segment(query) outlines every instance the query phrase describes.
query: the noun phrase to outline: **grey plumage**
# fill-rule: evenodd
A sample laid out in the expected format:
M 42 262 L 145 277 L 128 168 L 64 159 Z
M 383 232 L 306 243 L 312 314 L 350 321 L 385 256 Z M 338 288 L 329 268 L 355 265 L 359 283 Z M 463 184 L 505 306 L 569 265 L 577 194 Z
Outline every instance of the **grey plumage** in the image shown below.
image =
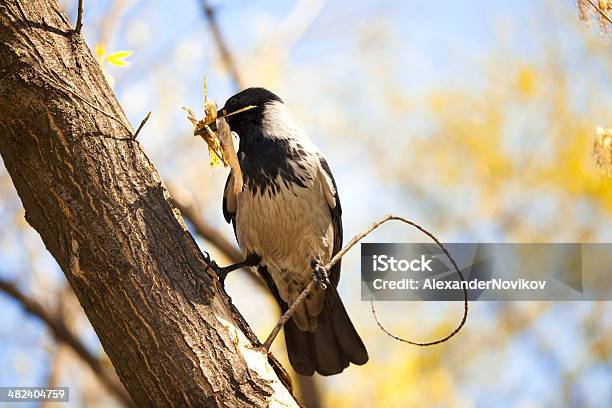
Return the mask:
M 226 118 L 232 130 L 238 134 L 240 141 L 238 156 L 244 180 L 243 191 L 236 194 L 231 187 L 232 174 L 229 175 L 224 193 L 223 212 L 227 221 L 232 222 L 237 240 L 244 255 L 257 255 L 260 259 L 257 270 L 269 287 L 283 311 L 292 304 L 312 278 L 312 260 L 316 260 L 325 265 L 341 247 L 342 239 L 341 205 L 331 170 L 320 152 L 300 128 L 296 126 L 289 112 L 279 97 L 262 88 L 250 88 L 230 98 L 224 108 L 228 113 L 252 104 L 257 108 Z M 327 290 L 315 289 L 298 308 L 284 328 L 290 363 L 299 374 L 311 375 L 316 371 L 324 375 L 338 374 L 351 363 L 364 364 L 368 358 L 366 349 L 354 328 L 339 297 L 336 289 L 340 276 L 340 261 L 330 271 L 331 286 Z

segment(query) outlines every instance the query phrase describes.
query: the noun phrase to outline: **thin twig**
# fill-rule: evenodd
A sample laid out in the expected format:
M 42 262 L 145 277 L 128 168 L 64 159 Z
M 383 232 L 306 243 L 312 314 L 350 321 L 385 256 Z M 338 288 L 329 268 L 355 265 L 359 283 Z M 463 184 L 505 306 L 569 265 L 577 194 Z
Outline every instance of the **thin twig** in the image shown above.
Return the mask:
M 218 119 L 227 117 L 253 109 L 258 107 L 255 105 L 249 105 L 245 107 L 244 107 L 229 113 L 221 114 L 223 115 L 218 116 Z
M 265 350 L 269 350 L 272 343 L 280 330 L 284 325 L 291 317 L 295 310 L 302 302 L 307 295 L 312 291 L 316 284 L 313 279 L 301 293 L 298 297 L 285 313 L 281 317 L 264 343 L 263 346 Z
M 612 20 L 610 16 L 608 16 L 606 11 L 603 10 L 591 0 L 587 0 L 591 6 L 597 10 L 599 14 L 611 24 L 612 24 Z
M 42 77 L 47 80 L 50 84 L 55 86 L 58 89 L 68 94 L 77 98 L 88 105 L 96 110 L 101 113 L 120 124 L 131 134 L 132 129 L 121 120 L 112 114 L 107 112 L 101 108 L 94 104 L 90 102 L 85 98 L 75 91 L 66 86 L 62 85 L 49 76 L 43 73 Z
M 132 139 L 135 140 L 139 134 L 139 133 L 150 117 L 152 112 L 150 111 L 149 111 L 145 118 L 142 120 L 139 126 L 133 136 Z
M 244 82 L 236 66 L 233 56 L 229 50 L 223 37 L 219 26 L 217 22 L 215 11 L 210 5 L 207 0 L 202 0 L 202 7 L 217 46 L 218 51 L 225 66 L 233 80 L 235 88 L 239 90 L 244 88 Z
M 440 241 L 430 232 L 419 225 L 411 221 L 404 217 L 389 214 L 376 221 L 366 229 L 352 238 L 330 261 L 330 262 L 322 268 L 327 272 L 358 242 L 384 223 L 391 220 L 397 220 L 408 224 L 414 227 L 432 239 L 443 251 L 453 265 L 462 282 L 466 280 L 454 260 Z M 306 287 L 286 312 L 281 317 L 264 343 L 263 347 L 268 350 L 280 330 L 293 314 L 295 310 L 307 295 L 312 291 L 315 286 L 314 279 Z M 377 318 L 372 304 L 372 309 L 376 320 L 381 329 L 387 334 L 398 340 L 412 344 L 422 346 L 427 346 L 441 343 L 448 340 L 461 330 L 467 320 L 468 310 L 468 296 L 467 289 L 464 287 L 464 312 L 462 320 L 453 332 L 444 338 L 436 341 L 424 343 L 414 342 L 397 337 L 386 330 L 380 323 Z
M 81 31 L 83 23 L 83 0 L 78 0 L 77 17 L 77 19 L 74 31 L 78 35 Z

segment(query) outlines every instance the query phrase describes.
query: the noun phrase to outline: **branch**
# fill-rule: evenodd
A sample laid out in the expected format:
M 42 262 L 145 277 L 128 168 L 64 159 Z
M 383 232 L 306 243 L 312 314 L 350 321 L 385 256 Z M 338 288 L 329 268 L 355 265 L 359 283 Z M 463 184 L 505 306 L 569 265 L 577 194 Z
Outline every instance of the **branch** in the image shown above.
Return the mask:
M 202 0 L 201 3 L 215 42 L 220 56 L 234 83 L 234 87 L 239 90 L 244 89 L 245 85 L 241 76 L 237 68 L 232 54 L 226 44 L 217 21 L 215 10 L 212 8 L 207 0 Z
M 260 57 L 264 57 L 269 49 L 275 48 L 278 52 L 286 55 L 305 36 L 316 21 L 325 7 L 327 0 L 309 0 L 307 1 L 296 1 L 293 8 L 277 26 L 270 37 L 265 41 L 259 52 Z
M 453 265 L 462 282 L 466 280 L 454 260 L 443 245 L 433 234 L 417 224 L 404 217 L 389 214 L 376 221 L 366 229 L 352 238 L 330 261 L 330 262 L 322 268 L 327 272 L 358 242 L 384 223 L 391 220 L 401 221 L 414 227 L 432 239 L 443 251 Z M 264 343 L 263 347 L 268 350 L 280 330 L 293 314 L 295 310 L 304 299 L 314 288 L 316 284 L 314 280 L 312 280 L 289 308 L 281 317 Z M 375 314 L 373 303 L 372 304 L 372 309 L 378 324 L 383 331 L 394 338 L 407 343 L 422 346 L 428 346 L 444 342 L 452 337 L 461 330 L 466 321 L 468 313 L 468 298 L 467 289 L 464 288 L 464 313 L 461 321 L 454 331 L 444 338 L 432 342 L 420 343 L 402 339 L 388 332 L 378 321 Z
M 74 31 L 78 35 L 81 31 L 83 23 L 83 11 L 84 7 L 83 4 L 84 0 L 78 0 L 77 19 Z
M 61 386 L 60 382 L 63 369 L 70 352 L 70 348 L 64 342 L 58 341 L 55 351 L 49 364 L 50 368 L 48 374 L 46 387 L 53 388 Z M 43 401 L 38 408 L 54 408 L 58 405 L 53 401 Z
M 77 306 L 78 302 L 69 285 L 65 284 L 63 288 L 56 293 L 56 305 L 54 314 L 58 319 L 62 319 L 66 328 L 70 331 L 74 332 L 75 321 L 78 310 Z M 67 361 L 70 357 L 71 349 L 65 342 L 58 341 L 50 363 L 47 380 L 47 387 L 52 388 L 58 386 Z M 53 408 L 53 402 L 43 402 L 40 408 Z
M 149 119 L 152 113 L 153 112 L 149 111 L 145 118 L 142 120 L 139 126 L 136 131 L 132 137 L 134 140 L 137 138 L 141 130 Z
M 0 290 L 21 304 L 26 311 L 42 320 L 53 334 L 56 340 L 69 346 L 84 363 L 89 366 L 99 380 L 111 393 L 128 406 L 134 406 L 133 402 L 123 385 L 117 381 L 115 376 L 104 367 L 98 358 L 91 354 L 78 338 L 74 336 L 68 328 L 60 315 L 55 316 L 46 310 L 42 305 L 19 290 L 16 285 L 0 279 Z

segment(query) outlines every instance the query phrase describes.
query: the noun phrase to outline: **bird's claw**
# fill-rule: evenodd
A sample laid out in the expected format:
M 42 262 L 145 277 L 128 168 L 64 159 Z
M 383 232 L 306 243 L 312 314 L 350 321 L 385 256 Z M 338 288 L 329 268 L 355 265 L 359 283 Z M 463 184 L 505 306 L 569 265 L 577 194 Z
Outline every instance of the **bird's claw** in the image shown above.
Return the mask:
M 224 281 L 227 274 L 223 270 L 223 268 L 219 267 L 217 263 L 211 258 L 209 253 L 205 250 L 203 254 L 204 255 L 204 259 L 206 263 L 215 273 L 220 281 L 222 282 Z
M 327 273 L 318 260 L 313 259 L 312 264 L 312 268 L 313 270 L 312 275 L 313 279 L 318 287 L 323 290 L 327 289 L 327 287 L 331 285 L 329 278 Z
M 219 269 L 219 267 L 216 263 L 210 256 L 210 255 L 207 251 L 203 251 L 203 253 L 204 259 L 208 266 L 215 271 Z

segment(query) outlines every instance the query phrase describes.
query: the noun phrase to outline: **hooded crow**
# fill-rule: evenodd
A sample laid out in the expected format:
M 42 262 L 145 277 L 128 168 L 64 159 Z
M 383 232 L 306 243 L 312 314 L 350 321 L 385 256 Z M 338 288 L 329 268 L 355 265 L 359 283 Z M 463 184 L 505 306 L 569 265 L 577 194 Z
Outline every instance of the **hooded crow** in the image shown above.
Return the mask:
M 245 266 L 253 266 L 267 285 L 284 313 L 314 277 L 318 285 L 299 306 L 284 328 L 287 349 L 290 363 L 299 374 L 312 376 L 314 372 L 324 375 L 338 374 L 351 363 L 361 365 L 367 362 L 368 354 L 345 309 L 336 289 L 340 276 L 341 263 L 336 263 L 327 276 L 321 267 L 326 264 L 342 247 L 342 210 L 335 181 L 327 162 L 302 129 L 297 126 L 281 98 L 264 88 L 249 88 L 231 97 L 220 111 L 219 116 L 250 106 L 255 108 L 225 117 L 231 129 L 239 138 L 238 158 L 244 181 L 242 191 L 235 192 L 232 172 L 228 175 L 223 198 L 223 212 L 225 219 L 233 225 L 236 238 L 246 261 L 224 268 L 218 268 L 222 280 L 229 271 Z

